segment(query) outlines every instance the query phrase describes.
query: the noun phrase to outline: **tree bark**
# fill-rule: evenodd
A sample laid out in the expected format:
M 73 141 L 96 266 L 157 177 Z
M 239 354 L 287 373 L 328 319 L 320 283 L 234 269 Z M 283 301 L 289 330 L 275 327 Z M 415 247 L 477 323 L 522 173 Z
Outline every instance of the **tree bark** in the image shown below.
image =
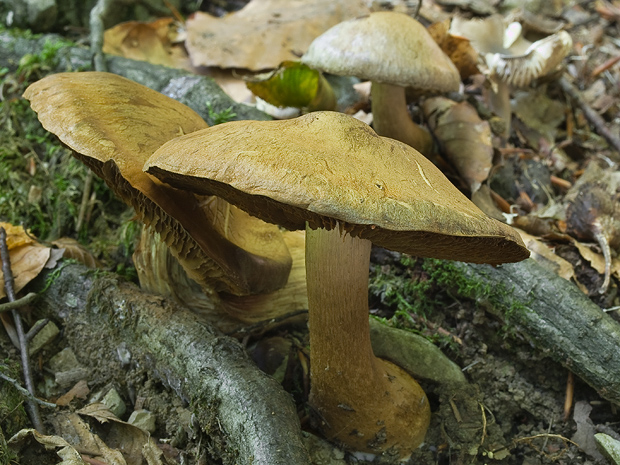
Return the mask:
M 620 324 L 603 311 L 572 283 L 547 270 L 531 258 L 522 262 L 495 267 L 454 262 L 425 261 L 426 267 L 441 283 L 461 296 L 474 299 L 488 311 L 505 321 L 509 331 L 513 328 L 530 340 L 536 348 L 543 351 L 577 375 L 597 391 L 603 398 L 620 405 L 620 359 L 617 355 L 620 344 Z
M 309 465 L 310 461 L 302 442 L 300 425 L 292 399 L 275 380 L 258 369 L 238 342 L 197 319 L 190 311 L 161 297 L 142 293 L 135 285 L 121 281 L 114 275 L 91 271 L 79 265 L 68 265 L 48 276 L 51 283 L 36 305 L 39 312 L 61 323 L 64 336 L 79 358 L 84 353 L 85 341 L 108 361 L 117 357 L 108 349 L 123 345 L 130 351 L 133 361 L 147 367 L 154 376 L 170 387 L 189 404 L 209 440 L 211 449 L 227 464 Z M 83 360 L 89 365 L 97 364 L 96 360 Z

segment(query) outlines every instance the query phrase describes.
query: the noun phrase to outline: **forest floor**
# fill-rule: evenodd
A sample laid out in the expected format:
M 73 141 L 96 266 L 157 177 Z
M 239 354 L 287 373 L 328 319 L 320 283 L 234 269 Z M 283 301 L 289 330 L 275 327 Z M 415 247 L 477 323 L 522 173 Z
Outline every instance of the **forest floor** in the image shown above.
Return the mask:
M 548 352 L 533 344 L 529 336 L 507 326 L 506 321 L 485 311 L 475 299 L 462 298 L 432 279 L 423 261 L 376 248 L 372 255 L 369 298 L 371 315 L 391 325 L 426 337 L 463 371 L 468 382 L 449 391 L 431 382 L 422 382 L 434 412 L 424 445 L 414 452 L 408 464 L 442 464 L 566 465 L 615 463 L 604 457 L 594 442 L 594 433 L 604 433 L 620 441 L 620 411 Z M 490 188 L 512 208 L 504 214 L 545 221 L 545 229 L 528 228 L 533 242 L 544 242 L 555 258 L 546 257 L 611 317 L 620 322 L 618 287 L 620 267 L 615 260 L 606 292 L 598 293 L 603 283 L 602 253 L 593 237 L 576 234 L 565 212 L 576 201 L 565 198 L 589 164 L 598 164 L 601 180 L 613 185 L 611 210 L 591 218 L 592 204 L 582 204 L 576 214 L 590 224 L 602 219 L 611 226 L 605 231 L 612 245 L 620 242 L 620 211 L 616 181 L 620 156 L 616 144 L 620 137 L 620 66 L 620 4 L 604 2 L 556 2 L 527 16 L 530 23 L 557 22 L 570 33 L 574 44 L 563 69 L 581 98 L 582 107 L 552 78 L 513 95 L 515 111 L 510 137 L 505 141 L 494 132 Z M 28 84 L 49 73 L 54 47 L 24 59 L 17 67 L 1 69 L 0 148 L 0 221 L 23 225 L 46 242 L 70 236 L 74 258 L 93 262 L 128 281 L 139 284 L 132 258 L 141 230 L 132 210 L 119 201 L 100 179 L 93 179 L 93 200 L 84 227 L 76 228 L 88 171 L 54 136 L 43 130 L 22 94 Z M 62 320 L 55 321 L 61 333 L 31 359 L 38 397 L 67 403 L 59 410 L 41 408 L 42 420 L 49 434 L 59 434 L 63 416 L 117 394 L 118 417 L 125 421 L 133 411 L 149 410 L 149 432 L 163 455 L 158 463 L 195 464 L 233 463 L 214 455 L 207 436 L 197 430 L 192 407 L 145 365 L 123 363 L 123 347 L 113 347 L 103 354 L 96 328 L 86 328 L 81 347 L 69 347 Z M 306 403 L 308 379 L 307 354 L 308 339 L 305 323 L 296 321 L 266 332 L 258 332 L 238 338 L 256 362 L 278 380 L 295 398 L 302 429 L 309 433 L 304 440 L 314 451 L 313 464 L 370 463 L 316 438 Z M 19 393 L 8 383 L 0 384 L 0 428 L 7 440 L 21 429 L 32 427 Z M 0 333 L 1 372 L 20 380 L 19 353 L 5 333 Z M 8 452 L 0 440 L 0 463 L 57 463 L 57 455 L 21 449 L 19 457 Z M 497 124 L 496 117 L 486 110 L 480 77 L 466 79 L 466 96 L 491 123 Z M 453 16 L 456 10 L 433 3 L 420 12 L 425 24 Z M 448 177 L 462 187 L 467 184 L 448 161 L 438 158 Z M 27 307 L 24 316 L 28 328 L 39 319 L 37 304 Z M 606 138 L 583 110 L 588 107 L 599 116 L 608 133 Z M 133 449 L 143 438 L 129 434 L 119 448 Z M 146 463 L 140 454 L 123 458 L 128 463 Z M 88 463 L 105 463 L 84 453 L 81 457 Z M 550 214 L 553 204 L 562 206 L 563 215 Z M 394 463 L 389 457 L 378 457 L 372 463 Z M 465 14 L 471 16 L 472 2 L 463 2 Z M 412 115 L 421 117 L 421 109 L 412 105 Z M 584 252 L 584 243 L 594 251 L 592 256 Z M 368 103 L 356 107 L 369 111 Z

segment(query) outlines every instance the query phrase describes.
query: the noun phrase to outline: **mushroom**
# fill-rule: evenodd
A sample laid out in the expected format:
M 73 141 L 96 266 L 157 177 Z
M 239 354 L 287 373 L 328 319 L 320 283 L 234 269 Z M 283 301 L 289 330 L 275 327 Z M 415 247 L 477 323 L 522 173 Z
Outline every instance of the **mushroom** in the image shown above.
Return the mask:
M 457 69 L 420 23 L 406 14 L 394 12 L 374 12 L 367 16 L 342 22 L 328 30 L 313 41 L 301 61 L 324 72 L 339 75 L 349 75 L 372 81 L 371 100 L 374 130 L 380 135 L 396 139 L 406 143 L 424 154 L 430 154 L 433 142 L 430 133 L 412 121 L 408 112 L 405 91 L 407 87 L 430 93 L 458 91 L 460 84 L 460 77 Z
M 486 68 L 486 72 L 491 84 L 490 105 L 492 110 L 506 122 L 504 137 L 508 137 L 510 133 L 511 119 L 510 92 L 511 86 L 522 87 L 529 85 L 533 80 L 548 74 L 557 68 L 572 48 L 572 39 L 566 31 L 555 33 L 533 43 L 526 40 L 521 33 L 520 23 L 512 23 L 505 27 L 502 15 L 493 15 L 483 20 L 468 20 L 458 17 L 453 18 L 450 30 L 452 34 L 460 35 L 470 40 L 472 46 L 479 55 Z
M 74 155 L 100 176 L 121 199 L 134 207 L 140 219 L 158 233 L 191 278 L 195 281 L 213 298 L 221 291 L 237 295 L 270 293 L 286 284 L 291 266 L 291 257 L 277 227 L 263 222 L 220 199 L 199 199 L 191 193 L 172 188 L 142 171 L 143 162 L 162 144 L 178 136 L 209 127 L 202 118 L 188 107 L 156 91 L 114 74 L 98 72 L 62 73 L 49 76 L 31 85 L 24 93 L 44 127 L 75 151 Z
M 518 234 L 511 228 L 486 216 L 450 183 L 432 163 L 406 144 L 379 136 L 366 124 L 344 114 L 332 112 L 315 112 L 290 120 L 265 122 L 241 121 L 223 124 L 178 138 L 163 145 L 145 164 L 145 170 L 172 186 L 205 195 L 217 195 L 262 219 L 290 229 L 306 229 L 306 262 L 309 314 L 311 377 L 310 403 L 320 419 L 319 426 L 327 438 L 343 443 L 350 449 L 375 453 L 392 449 L 405 458 L 422 442 L 429 423 L 430 411 L 426 396 L 414 379 L 398 367 L 374 356 L 370 345 L 367 292 L 371 244 L 419 256 L 495 264 L 522 260 L 529 255 Z

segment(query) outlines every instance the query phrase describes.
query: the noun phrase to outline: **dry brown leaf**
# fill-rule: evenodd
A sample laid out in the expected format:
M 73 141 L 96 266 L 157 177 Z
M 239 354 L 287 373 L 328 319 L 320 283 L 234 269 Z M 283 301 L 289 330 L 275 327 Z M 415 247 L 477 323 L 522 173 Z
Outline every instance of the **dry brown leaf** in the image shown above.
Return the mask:
M 458 103 L 443 97 L 435 97 L 424 101 L 423 109 L 431 130 L 437 139 L 444 154 L 454 166 L 473 192 L 478 190 L 482 182 L 486 180 L 492 166 L 493 150 L 491 138 L 491 130 L 488 122 L 480 119 L 475 108 L 465 101 Z
M 450 20 L 448 19 L 441 22 L 434 23 L 429 26 L 427 30 L 440 47 L 455 65 L 459 71 L 460 75 L 463 80 L 475 74 L 479 74 L 478 63 L 478 54 L 471 45 L 469 39 L 449 33 L 450 24 Z
M 86 380 L 81 380 L 76 383 L 69 391 L 57 399 L 55 403 L 60 406 L 67 406 L 73 399 L 77 398 L 81 399 L 85 399 L 90 391 L 87 384 Z
M 184 47 L 175 41 L 178 34 L 178 26 L 173 18 L 161 18 L 149 23 L 137 21 L 130 21 L 119 24 L 105 31 L 104 38 L 103 52 L 136 60 L 145 61 L 154 64 L 193 71 L 193 68 Z
M 571 238 L 572 242 L 578 250 L 580 254 L 590 265 L 595 270 L 600 274 L 604 274 L 606 265 L 604 256 L 600 253 L 593 250 L 591 245 L 582 243 L 576 240 Z M 611 274 L 617 277 L 620 277 L 620 259 L 614 257 L 611 262 Z
M 555 254 L 552 248 L 551 248 L 536 237 L 529 234 L 521 230 L 517 229 L 526 246 L 531 253 L 531 257 L 542 265 L 544 268 L 549 269 L 554 272 L 559 276 L 570 281 L 577 282 L 573 267 L 571 263 Z M 581 290 L 587 293 L 587 290 L 585 290 L 580 286 Z
M 35 243 L 22 245 L 12 248 L 9 252 L 11 267 L 14 279 L 14 292 L 16 294 L 41 272 L 50 257 L 50 248 Z M 4 275 L 0 270 L 0 298 L 3 298 L 7 295 L 4 287 Z
M 148 433 L 140 428 L 117 418 L 102 404 L 95 403 L 85 406 L 76 413 L 91 417 L 104 424 L 101 431 L 105 431 L 105 445 L 111 449 L 122 451 L 123 458 L 128 465 L 142 465 L 145 461 L 149 465 L 162 465 L 161 461 L 162 453 Z
M 297 60 L 307 49 L 312 40 L 331 27 L 343 21 L 369 13 L 369 9 L 363 0 L 253 0 L 241 10 L 221 18 L 217 18 L 206 13 L 198 12 L 187 20 L 187 36 L 186 45 L 193 65 L 226 68 L 243 68 L 253 70 L 272 69 L 277 67 L 282 61 Z
M 54 462 L 60 465 L 84 465 L 85 463 L 77 450 L 70 445 L 64 438 L 54 435 L 49 436 L 41 434 L 33 429 L 22 429 L 8 440 L 8 444 L 13 450 L 22 451 L 27 451 L 32 456 L 37 456 L 41 457 L 54 450 L 62 460 L 61 462 Z M 16 461 L 16 463 L 21 463 L 21 454 Z
M 23 227 L 24 226 L 16 226 L 9 223 L 0 222 L 0 227 L 4 227 L 6 234 L 6 242 L 8 250 L 10 250 L 16 247 L 26 244 L 30 244 L 34 242 L 33 238 L 27 234 Z
M 90 268 L 99 268 L 103 266 L 88 249 L 74 239 L 67 237 L 63 237 L 51 242 L 51 243 L 59 248 L 64 249 L 63 258 L 73 259 Z

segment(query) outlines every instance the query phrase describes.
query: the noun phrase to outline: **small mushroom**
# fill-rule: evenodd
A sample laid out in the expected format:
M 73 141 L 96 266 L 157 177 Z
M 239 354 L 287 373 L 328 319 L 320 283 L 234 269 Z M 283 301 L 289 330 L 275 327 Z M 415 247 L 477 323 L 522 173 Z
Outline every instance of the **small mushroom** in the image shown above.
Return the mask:
M 419 22 L 406 14 L 394 12 L 374 12 L 367 16 L 342 22 L 316 38 L 300 61 L 324 72 L 339 75 L 349 75 L 372 81 L 371 96 L 374 129 L 378 134 L 404 142 L 425 154 L 430 154 L 433 142 L 430 133 L 412 121 L 408 112 L 405 93 L 407 87 L 420 91 L 432 93 L 442 93 L 459 90 L 460 76 L 457 69 Z
M 465 37 L 470 40 L 473 47 L 478 53 L 485 66 L 487 75 L 491 84 L 490 105 L 492 110 L 506 122 L 505 137 L 509 136 L 511 119 L 510 92 L 511 86 L 522 87 L 529 85 L 533 80 L 545 76 L 557 68 L 572 48 L 572 39 L 566 31 L 557 32 L 533 43 L 526 40 L 521 33 L 520 23 L 512 23 L 506 27 L 502 15 L 493 15 L 483 20 L 467 20 L 457 16 L 452 21 L 450 33 Z
M 194 194 L 169 187 L 141 170 L 144 162 L 162 144 L 178 136 L 208 127 L 207 123 L 190 108 L 156 91 L 114 74 L 98 72 L 62 73 L 49 76 L 29 86 L 24 95 L 30 102 L 44 127 L 75 151 L 74 155 L 100 176 L 121 199 L 134 207 L 140 219 L 158 233 L 191 278 L 208 292 L 221 291 L 242 295 L 273 292 L 286 284 L 291 266 L 291 257 L 277 227 L 264 223 L 220 199 L 212 198 L 204 208 Z
M 291 120 L 266 122 L 242 121 L 227 123 L 181 137 L 162 145 L 145 164 L 145 170 L 170 185 L 204 195 L 216 195 L 265 220 L 292 229 L 306 229 L 306 266 L 308 295 L 311 363 L 311 387 L 310 402 L 319 419 L 318 425 L 326 437 L 346 445 L 349 449 L 377 453 L 392 449 L 405 458 L 422 442 L 430 419 L 429 401 L 414 379 L 397 366 L 375 357 L 370 344 L 367 292 L 371 243 L 390 249 L 419 256 L 497 264 L 525 259 L 529 254 L 517 233 L 511 228 L 486 216 L 450 183 L 435 166 L 414 149 L 398 141 L 378 136 L 369 126 L 347 115 L 331 112 L 316 112 Z

